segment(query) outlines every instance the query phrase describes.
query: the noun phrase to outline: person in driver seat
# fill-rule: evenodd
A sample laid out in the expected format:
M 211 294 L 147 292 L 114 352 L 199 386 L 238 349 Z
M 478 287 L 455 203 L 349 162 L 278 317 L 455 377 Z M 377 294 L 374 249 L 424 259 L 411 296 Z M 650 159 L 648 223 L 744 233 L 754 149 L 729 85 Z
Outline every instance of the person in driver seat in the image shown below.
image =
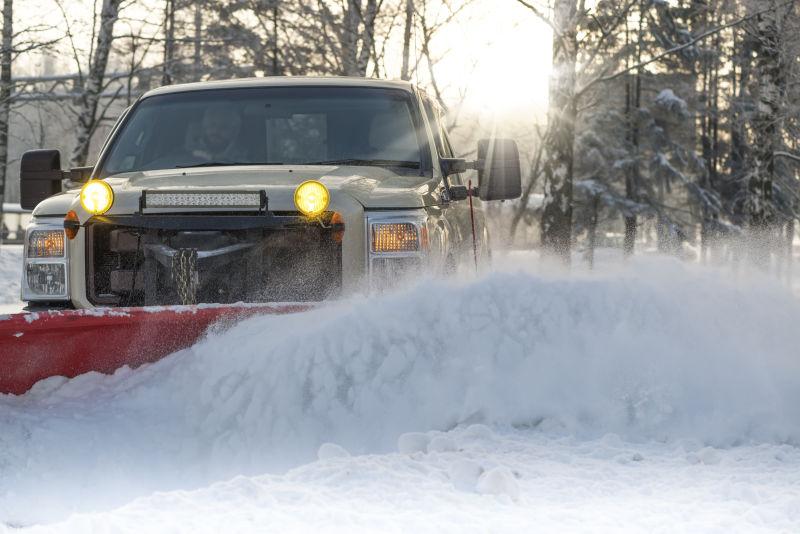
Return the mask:
M 190 154 L 198 163 L 211 162 L 221 162 L 240 163 L 246 160 L 247 156 L 246 152 L 239 144 L 239 135 L 241 128 L 242 120 L 236 107 L 225 103 L 217 105 L 210 106 L 204 111 L 200 126 L 200 133 L 186 140 Z

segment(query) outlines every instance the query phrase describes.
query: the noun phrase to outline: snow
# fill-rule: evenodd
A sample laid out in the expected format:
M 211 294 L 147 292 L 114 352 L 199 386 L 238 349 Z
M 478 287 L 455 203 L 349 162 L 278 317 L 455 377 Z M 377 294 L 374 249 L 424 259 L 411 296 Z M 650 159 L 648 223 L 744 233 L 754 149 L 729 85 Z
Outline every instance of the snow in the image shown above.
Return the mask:
M 25 396 L 0 396 L 0 521 L 21 532 L 166 531 L 513 532 L 521 531 L 752 532 L 800 530 L 800 331 L 796 327 L 800 301 L 776 283 L 758 278 L 733 277 L 666 259 L 642 259 L 595 274 L 521 270 L 513 260 L 476 280 L 425 281 L 402 292 L 332 304 L 302 314 L 252 317 L 160 362 L 136 370 L 122 369 L 110 377 L 93 373 L 70 380 L 54 378 L 41 382 Z
M 424 433 L 418 432 L 408 432 L 401 435 L 398 440 L 398 451 L 403 454 L 412 454 L 416 452 L 424 452 L 428 449 L 431 439 L 429 436 Z
M 0 305 L 11 305 L 20 303 L 20 288 L 22 257 L 22 245 L 10 245 L 4 244 L 0 246 Z
M 672 89 L 668 88 L 661 90 L 654 100 L 655 104 L 681 117 L 688 117 L 688 106 L 686 101 L 676 95 Z
M 320 447 L 317 454 L 317 458 L 320 460 L 327 460 L 333 458 L 340 458 L 347 457 L 351 456 L 349 452 L 345 449 L 337 444 L 331 443 L 323 443 Z
M 194 533 L 237 532 L 531 532 L 796 532 L 800 519 L 797 472 L 800 455 L 794 446 L 748 445 L 719 450 L 719 464 L 696 464 L 686 458 L 697 444 L 690 441 L 609 444 L 604 438 L 586 440 L 548 435 L 536 430 L 498 429 L 486 437 L 469 436 L 463 427 L 446 433 L 459 444 L 460 453 L 406 455 L 394 452 L 315 461 L 276 475 L 240 476 L 193 491 L 175 491 L 145 496 L 113 511 L 77 514 L 62 522 L 21 532 L 188 532 Z
M 513 500 L 518 500 L 520 495 L 520 489 L 514 474 L 506 466 L 497 466 L 488 471 L 484 472 L 480 477 L 475 488 L 479 494 L 496 495 L 500 496 L 505 495 L 509 497 Z
M 457 450 L 456 442 L 449 437 L 445 436 L 436 436 L 429 441 L 427 447 L 427 452 L 451 452 Z

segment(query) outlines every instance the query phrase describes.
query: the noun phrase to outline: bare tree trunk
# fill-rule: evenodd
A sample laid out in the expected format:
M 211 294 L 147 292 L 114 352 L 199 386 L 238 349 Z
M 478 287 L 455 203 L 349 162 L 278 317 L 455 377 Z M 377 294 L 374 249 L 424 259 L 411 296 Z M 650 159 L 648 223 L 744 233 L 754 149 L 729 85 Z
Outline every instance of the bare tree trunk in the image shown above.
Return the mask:
M 752 42 L 750 38 L 738 39 L 736 33 L 733 33 L 733 50 L 735 50 L 735 58 L 731 66 L 730 97 L 732 101 L 729 120 L 731 141 L 730 152 L 730 165 L 733 176 L 737 178 L 741 177 L 745 171 L 745 165 L 747 150 L 745 135 L 745 113 L 743 104 L 746 94 L 746 88 L 749 83 L 751 71 L 752 51 Z
M 341 54 L 343 74 L 349 76 L 364 77 L 367 73 L 369 62 L 373 55 L 375 30 L 375 21 L 377 17 L 378 9 L 377 0 L 367 0 L 366 5 L 362 5 L 362 0 L 348 0 L 346 9 L 343 15 L 343 20 L 341 36 Z
M 129 72 L 126 81 L 126 105 L 130 106 L 132 102 L 133 84 L 133 80 L 136 73 L 137 66 L 136 55 L 138 47 L 138 43 L 136 38 L 131 39 Z
M 588 227 L 588 246 L 586 256 L 589 268 L 593 270 L 595 261 L 596 238 L 599 215 L 599 210 L 600 200 L 598 195 L 593 195 L 591 203 L 591 216 Z
M 174 61 L 174 37 L 175 15 L 175 0 L 166 0 L 165 21 L 165 34 L 163 68 L 162 85 L 170 85 L 172 82 L 172 69 Z
M 193 60 L 193 77 L 195 81 L 200 81 L 202 77 L 202 72 L 203 68 L 202 61 L 202 40 L 203 18 L 203 8 L 202 4 L 199 0 L 195 0 L 194 11 L 194 36 L 193 43 L 194 47 Z
M 639 110 L 641 106 L 641 89 L 642 67 L 635 69 L 633 77 L 628 79 L 626 86 L 626 112 L 629 123 L 628 128 L 629 141 L 632 149 L 632 165 L 627 171 L 625 179 L 626 198 L 633 201 L 637 201 L 639 196 L 640 168 Z M 638 230 L 638 220 L 635 214 L 624 215 L 624 233 L 623 250 L 626 257 L 633 256 Z M 635 60 L 636 64 L 640 64 L 642 59 L 643 22 L 644 15 L 642 2 L 639 2 L 639 17 L 636 39 L 636 55 Z M 628 31 L 626 22 L 626 41 L 628 41 Z
M 637 70 L 633 80 L 633 95 L 630 94 L 630 79 L 626 85 L 627 103 L 626 107 L 627 117 L 630 122 L 628 131 L 633 152 L 633 163 L 626 173 L 625 180 L 625 188 L 626 198 L 636 202 L 638 198 L 638 187 L 640 175 L 639 166 L 639 142 L 638 111 L 640 106 L 641 78 Z M 624 222 L 624 235 L 623 250 L 626 257 L 633 256 L 638 228 L 637 216 L 633 214 L 628 214 L 623 216 Z
M 753 242 L 751 252 L 756 263 L 764 267 L 768 263 L 776 216 L 773 200 L 774 166 L 774 153 L 781 147 L 783 94 L 785 87 L 785 70 L 782 60 L 781 45 L 782 15 L 783 7 L 779 7 L 774 0 L 765 0 L 758 7 L 773 7 L 758 15 L 755 24 L 755 75 L 751 90 L 754 94 L 756 110 L 751 121 L 753 136 L 751 147 L 752 160 L 748 183 L 747 216 Z
M 361 41 L 361 46 L 358 59 L 358 68 L 359 76 L 366 76 L 369 64 L 369 61 L 373 54 L 375 33 L 375 22 L 377 15 L 377 5 L 376 0 L 367 0 L 366 9 L 363 18 L 363 31 Z
M 712 61 L 716 63 L 716 58 L 706 54 L 700 61 L 699 81 L 703 97 L 701 99 L 702 111 L 698 113 L 695 128 L 700 130 L 700 146 L 705 164 L 705 171 L 698 180 L 700 186 L 710 191 L 710 182 L 715 162 L 712 150 L 712 114 L 711 107 L 713 98 L 711 94 L 712 88 Z M 703 265 L 707 262 L 708 257 L 710 213 L 705 202 L 701 207 L 700 236 L 700 260 Z M 703 11 L 701 24 L 703 28 L 709 28 L 709 11 Z M 708 7 L 713 9 L 713 4 Z
M 345 76 L 359 76 L 358 65 L 358 53 L 357 49 L 361 6 L 361 0 L 348 0 L 343 22 L 343 29 L 341 39 L 342 64 Z
M 3 7 L 2 50 L 0 50 L 0 232 L 2 228 L 3 203 L 5 198 L 5 188 L 7 171 L 10 107 L 12 84 L 12 51 L 13 29 L 13 0 L 4 0 Z M 2 235 L 0 235 L 0 243 L 2 240 Z
M 403 52 L 401 74 L 401 80 L 410 80 L 410 65 L 411 43 L 411 37 L 414 20 L 414 4 L 413 0 L 406 0 L 405 11 L 405 21 L 403 43 Z
M 795 219 L 790 219 L 786 224 L 786 279 L 787 285 L 791 287 L 793 280 L 793 258 L 794 248 L 793 246 L 795 234 Z
M 86 79 L 79 105 L 78 123 L 76 127 L 76 144 L 70 160 L 72 166 L 84 166 L 88 155 L 90 141 L 97 124 L 97 111 L 100 95 L 103 89 L 105 74 L 112 42 L 114 26 L 118 18 L 120 5 L 123 0 L 103 0 L 101 15 L 101 20 L 90 68 Z
M 273 0 L 272 11 L 272 30 L 273 34 L 272 59 L 272 75 L 277 76 L 281 75 L 280 62 L 280 54 L 278 30 L 279 26 L 279 4 L 278 0 Z
M 556 0 L 554 8 L 553 69 L 550 80 L 548 121 L 550 125 L 549 134 L 545 140 L 547 153 L 543 165 L 545 182 L 544 189 L 545 194 L 541 227 L 542 245 L 546 253 L 558 256 L 566 263 L 570 263 L 573 201 L 573 154 L 576 112 L 575 96 L 577 45 L 577 6 L 575 0 Z

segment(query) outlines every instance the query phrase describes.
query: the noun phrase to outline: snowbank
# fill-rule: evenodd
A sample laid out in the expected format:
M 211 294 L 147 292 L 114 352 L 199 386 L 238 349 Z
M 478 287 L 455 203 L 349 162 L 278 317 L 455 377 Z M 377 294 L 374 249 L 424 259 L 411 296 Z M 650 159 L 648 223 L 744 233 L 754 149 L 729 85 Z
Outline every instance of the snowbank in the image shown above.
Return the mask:
M 20 302 L 20 284 L 22 260 L 22 245 L 0 245 L 0 305 L 9 304 L 15 304 Z
M 25 396 L 0 398 L 0 521 L 26 523 L 62 517 L 69 511 L 105 508 L 157 490 L 192 488 L 235 476 L 277 472 L 315 459 L 321 443 L 333 442 L 353 454 L 397 450 L 398 438 L 405 432 L 443 430 L 479 423 L 498 428 L 527 428 L 542 434 L 592 440 L 612 432 L 631 442 L 652 443 L 691 439 L 704 446 L 800 442 L 800 328 L 800 301 L 762 280 L 737 284 L 716 274 L 666 260 L 640 262 L 633 268 L 603 275 L 566 277 L 515 272 L 495 273 L 473 282 L 428 282 L 401 294 L 340 303 L 301 315 L 254 317 L 158 363 L 136 371 L 121 370 L 114 376 L 85 375 L 70 381 L 50 378 Z M 504 469 L 486 477 L 481 486 L 486 493 L 517 492 Z

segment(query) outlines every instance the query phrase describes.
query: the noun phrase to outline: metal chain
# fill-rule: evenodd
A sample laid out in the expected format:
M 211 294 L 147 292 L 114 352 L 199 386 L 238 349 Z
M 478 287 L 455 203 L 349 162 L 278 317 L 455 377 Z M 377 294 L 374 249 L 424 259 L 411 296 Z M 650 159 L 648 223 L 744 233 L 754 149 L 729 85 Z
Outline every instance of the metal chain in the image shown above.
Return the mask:
M 197 303 L 197 288 L 199 280 L 196 267 L 197 263 L 197 249 L 179 249 L 172 258 L 172 274 L 173 280 L 176 286 L 180 303 L 184 305 L 193 305 Z

